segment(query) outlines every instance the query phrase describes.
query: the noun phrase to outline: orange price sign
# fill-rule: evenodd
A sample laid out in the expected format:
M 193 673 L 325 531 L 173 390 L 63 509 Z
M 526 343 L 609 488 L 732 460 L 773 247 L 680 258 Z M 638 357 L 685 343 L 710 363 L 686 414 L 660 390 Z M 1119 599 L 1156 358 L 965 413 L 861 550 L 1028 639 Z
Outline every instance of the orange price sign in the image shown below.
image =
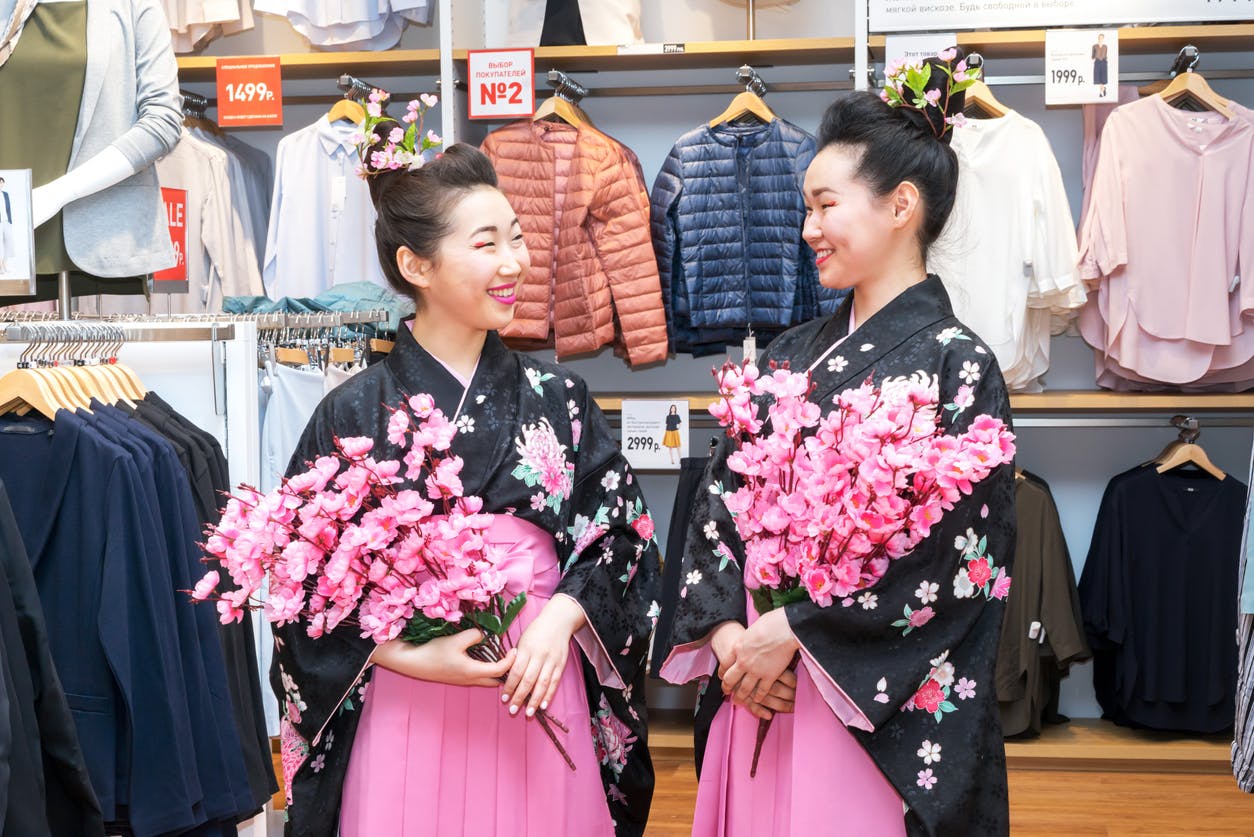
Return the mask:
M 274 56 L 217 58 L 216 66 L 218 123 L 222 127 L 279 126 L 283 125 L 282 82 L 279 58 Z
M 167 217 L 169 234 L 176 257 L 176 263 L 170 267 L 153 273 L 153 293 L 186 293 L 189 289 L 186 256 L 186 243 L 187 239 L 186 190 L 162 187 L 162 195 Z

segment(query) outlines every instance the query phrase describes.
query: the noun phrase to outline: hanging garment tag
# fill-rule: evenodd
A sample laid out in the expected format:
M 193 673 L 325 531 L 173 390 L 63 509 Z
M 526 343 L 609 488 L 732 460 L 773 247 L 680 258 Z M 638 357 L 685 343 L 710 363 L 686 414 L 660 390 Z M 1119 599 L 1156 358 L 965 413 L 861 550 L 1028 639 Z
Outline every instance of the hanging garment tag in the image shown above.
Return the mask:
M 1030 625 L 1027 638 L 1035 640 L 1040 636 L 1042 628 L 1040 621 L 1033 621 Z
M 757 358 L 756 336 L 751 332 L 744 338 L 742 349 L 742 362 L 752 362 L 756 364 Z

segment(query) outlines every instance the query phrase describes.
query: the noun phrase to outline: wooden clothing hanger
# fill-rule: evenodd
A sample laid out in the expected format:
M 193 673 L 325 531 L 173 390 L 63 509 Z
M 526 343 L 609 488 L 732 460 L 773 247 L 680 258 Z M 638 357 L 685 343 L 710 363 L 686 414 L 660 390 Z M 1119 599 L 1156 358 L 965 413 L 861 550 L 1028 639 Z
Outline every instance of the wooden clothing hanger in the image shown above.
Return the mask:
M 1183 415 L 1175 415 L 1171 420 L 1172 425 L 1179 430 L 1179 437 L 1167 445 L 1159 455 L 1148 464 L 1155 464 L 1157 472 L 1161 474 L 1179 467 L 1191 464 L 1220 480 L 1226 479 L 1226 474 L 1211 462 L 1204 450 L 1196 441 L 1200 434 L 1200 427 L 1196 419 Z
M 1227 474 L 1213 464 L 1203 449 L 1195 442 L 1183 442 L 1165 460 L 1158 464 L 1156 470 L 1161 474 L 1179 467 L 1190 464 L 1195 466 L 1219 480 L 1225 479 Z
M 593 128 L 591 121 L 579 106 L 558 94 L 555 94 L 542 102 L 533 115 L 532 121 L 536 122 L 556 117 L 562 121 L 577 128 Z
M 27 411 L 21 407 L 32 409 L 49 419 L 53 419 L 57 410 L 64 406 L 48 386 L 46 381 L 34 368 L 24 367 L 10 371 L 0 378 L 0 413 L 7 413 L 16 410 L 23 415 Z
M 726 109 L 708 123 L 711 128 L 751 114 L 764 124 L 769 124 L 777 118 L 773 112 L 761 97 L 752 91 L 746 91 L 736 95 Z
M 339 120 L 346 120 L 353 124 L 358 125 L 364 122 L 366 117 L 365 108 L 357 101 L 347 98 L 342 98 L 334 103 L 327 114 L 327 120 L 333 123 Z
M 995 119 L 1004 117 L 1010 109 L 998 101 L 991 89 L 983 80 L 976 80 L 965 92 L 964 113 L 968 115 L 983 114 L 983 118 Z
M 738 93 L 724 111 L 708 123 L 711 128 L 740 119 L 747 116 L 751 116 L 763 124 L 769 124 L 778 118 L 762 98 L 766 92 L 766 85 L 755 70 L 747 64 L 738 68 L 736 75 L 737 82 L 745 87 L 744 92 Z
M 1174 106 L 1183 100 L 1193 102 L 1221 115 L 1226 119 L 1231 119 L 1233 115 L 1229 101 L 1216 93 L 1199 73 L 1192 71 L 1186 71 L 1176 75 L 1166 87 L 1158 94 L 1169 104 Z
M 552 69 L 547 72 L 546 80 L 549 85 L 555 88 L 554 94 L 539 105 L 532 117 L 533 122 L 556 118 L 578 128 L 595 128 L 586 113 L 579 107 L 579 103 L 589 92 L 588 88 L 573 79 L 563 71 Z

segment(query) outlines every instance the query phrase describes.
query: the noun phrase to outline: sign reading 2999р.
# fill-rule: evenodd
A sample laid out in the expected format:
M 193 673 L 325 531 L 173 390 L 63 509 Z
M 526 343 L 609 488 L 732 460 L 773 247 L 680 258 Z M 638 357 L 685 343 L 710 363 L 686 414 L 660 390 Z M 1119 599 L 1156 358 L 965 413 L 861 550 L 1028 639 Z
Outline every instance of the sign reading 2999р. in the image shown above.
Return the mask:
M 472 119 L 530 118 L 535 110 L 534 55 L 533 49 L 510 49 L 506 50 L 468 50 L 468 117 Z

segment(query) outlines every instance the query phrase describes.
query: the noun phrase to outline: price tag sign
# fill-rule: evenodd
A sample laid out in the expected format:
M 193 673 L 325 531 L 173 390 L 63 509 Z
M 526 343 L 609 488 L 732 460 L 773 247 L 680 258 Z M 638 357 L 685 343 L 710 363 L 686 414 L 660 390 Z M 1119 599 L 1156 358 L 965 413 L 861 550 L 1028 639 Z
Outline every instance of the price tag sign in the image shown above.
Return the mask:
M 1065 105 L 1095 103 L 1118 103 L 1118 29 L 1057 30 L 1051 29 L 1046 31 L 1046 57 L 1045 72 L 1047 105 Z
M 283 126 L 282 82 L 279 57 L 240 57 L 218 58 L 216 64 L 218 123 L 222 127 Z
M 631 466 L 637 469 L 678 470 L 682 458 L 688 455 L 689 430 L 688 404 L 686 399 L 670 400 L 623 400 L 622 405 L 622 452 Z
M 926 58 L 935 56 L 940 52 L 957 44 L 956 34 L 951 32 L 904 35 L 886 35 L 884 56 L 886 65 L 898 61 L 904 63 L 920 63 Z
M 468 55 L 468 117 L 472 119 L 503 119 L 531 117 L 535 110 L 534 53 L 533 49 L 510 49 L 506 50 L 469 50 Z
M 153 274 L 153 292 L 166 294 L 187 293 L 189 289 L 186 258 L 186 190 L 162 187 L 161 191 L 166 212 L 170 237 L 176 257 L 176 264 Z

